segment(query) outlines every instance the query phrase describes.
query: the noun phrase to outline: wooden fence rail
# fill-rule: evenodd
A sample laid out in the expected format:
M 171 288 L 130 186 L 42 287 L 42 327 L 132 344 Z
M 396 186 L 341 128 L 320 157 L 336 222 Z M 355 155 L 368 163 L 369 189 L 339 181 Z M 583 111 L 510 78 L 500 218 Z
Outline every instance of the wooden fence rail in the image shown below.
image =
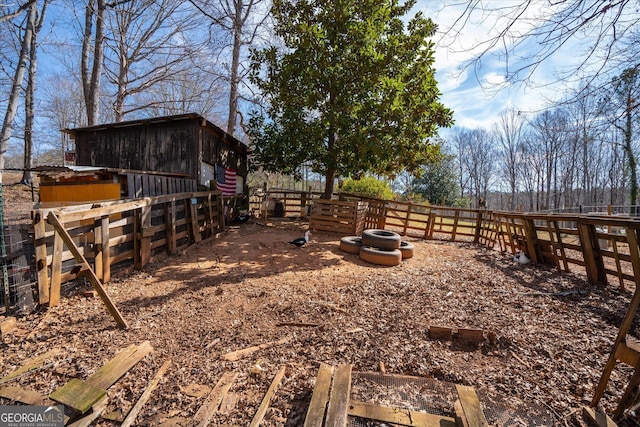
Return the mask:
M 604 214 L 573 215 L 567 214 L 530 214 L 426 205 L 366 198 L 350 195 L 349 200 L 356 200 L 369 205 L 364 220 L 364 228 L 378 228 L 397 232 L 402 235 L 430 239 L 474 242 L 493 249 L 497 244 L 500 251 L 514 253 L 522 250 L 531 258 L 532 262 L 553 265 L 561 271 L 569 271 L 576 267 L 584 270 L 589 281 L 596 284 L 606 284 L 613 276 L 624 290 L 626 282 L 640 283 L 640 259 L 638 243 L 640 239 L 640 220 L 631 217 L 611 216 Z M 345 235 L 350 229 L 343 227 Z M 337 227 L 334 231 L 341 232 Z
M 321 194 L 319 192 L 305 191 L 270 189 L 254 195 L 250 197 L 250 210 L 255 214 L 265 218 L 306 218 L 309 213 L 308 211 L 314 200 L 318 200 Z
M 576 267 L 584 268 L 589 281 L 599 284 L 607 283 L 609 277 L 616 278 L 621 288 L 625 288 L 625 282 L 637 282 L 640 278 L 640 261 L 637 256 L 640 220 L 631 217 L 609 216 L 602 214 L 577 215 L 561 214 L 529 214 L 438 206 L 366 198 L 351 194 L 343 198 L 369 203 L 364 228 L 378 228 L 397 232 L 402 235 L 430 239 L 439 239 L 474 242 L 492 248 L 497 245 L 501 251 L 514 253 L 520 250 L 526 253 L 534 263 L 543 263 L 555 266 L 564 272 Z
M 223 204 L 221 192 L 193 192 L 152 197 L 130 201 L 106 202 L 94 205 L 84 205 L 62 208 L 38 209 L 33 212 L 36 265 L 39 304 L 58 305 L 61 285 L 87 273 L 87 265 L 90 265 L 97 278 L 104 283 L 109 282 L 113 271 L 133 268 L 140 269 L 151 261 L 152 257 L 163 252 L 172 254 L 219 232 L 224 229 Z M 55 212 L 57 219 L 71 237 L 80 255 L 88 262 L 79 264 L 75 255 L 64 244 L 62 237 L 47 220 L 50 212 Z

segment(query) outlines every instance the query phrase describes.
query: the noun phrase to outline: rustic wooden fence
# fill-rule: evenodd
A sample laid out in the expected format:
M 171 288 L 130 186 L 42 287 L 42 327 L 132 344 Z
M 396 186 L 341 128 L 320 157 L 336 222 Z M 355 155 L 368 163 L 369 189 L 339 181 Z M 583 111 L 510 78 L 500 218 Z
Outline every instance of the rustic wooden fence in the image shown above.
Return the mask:
M 193 192 L 150 197 L 132 201 L 106 202 L 93 205 L 82 205 L 63 208 L 33 210 L 36 265 L 39 304 L 58 305 L 61 285 L 87 274 L 87 264 L 80 263 L 52 225 L 49 215 L 53 212 L 68 233 L 80 253 L 91 267 L 96 277 L 104 283 L 109 282 L 113 271 L 144 267 L 155 256 L 161 253 L 172 254 L 219 232 L 224 229 L 223 204 L 221 192 Z
M 346 198 L 352 203 L 341 215 L 323 215 L 323 230 L 347 234 L 358 234 L 359 227 L 349 227 L 346 223 L 348 216 L 353 215 L 353 202 L 366 207 L 363 229 L 378 228 L 397 232 L 402 235 L 427 239 L 437 239 L 474 242 L 493 249 L 497 244 L 499 251 L 514 253 L 520 250 L 526 253 L 534 263 L 542 263 L 554 266 L 560 271 L 570 271 L 575 268 L 584 269 L 590 283 L 605 284 L 609 278 L 614 278 L 624 290 L 626 281 L 634 283 L 640 276 L 640 249 L 638 245 L 640 237 L 640 220 L 636 218 L 595 214 L 583 215 L 551 214 L 529 214 L 438 206 L 356 197 L 350 196 Z M 324 207 L 328 201 L 314 201 L 314 204 L 322 203 Z M 318 212 L 330 209 L 325 207 Z M 311 224 L 315 221 L 312 215 Z M 338 202 L 332 201 L 331 206 Z
M 250 196 L 249 200 L 250 210 L 255 214 L 265 219 L 271 218 L 307 218 L 309 214 L 309 209 L 314 200 L 319 199 L 321 193 L 317 192 L 275 189 L 270 189 Z
M 126 176 L 127 199 L 135 199 L 145 197 L 151 197 L 169 194 L 195 192 L 197 188 L 196 180 L 191 178 L 186 177 L 166 176 L 161 174 L 128 172 L 123 175 Z

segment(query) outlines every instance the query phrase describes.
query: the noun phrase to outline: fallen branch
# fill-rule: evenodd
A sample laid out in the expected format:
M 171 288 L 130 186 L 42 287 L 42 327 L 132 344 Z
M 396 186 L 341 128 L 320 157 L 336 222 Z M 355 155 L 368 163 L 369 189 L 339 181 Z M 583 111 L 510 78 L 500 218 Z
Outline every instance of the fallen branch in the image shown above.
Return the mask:
M 324 302 L 318 301 L 309 301 L 310 303 L 324 307 L 329 308 L 333 310 L 338 311 L 342 313 L 348 314 L 350 313 L 346 310 L 335 305 L 331 303 Z
M 494 290 L 494 292 L 499 293 L 511 294 L 527 296 L 549 296 L 553 297 L 558 296 L 569 296 L 574 295 L 585 296 L 590 293 L 587 291 L 579 290 L 575 290 L 556 292 L 542 292 L 538 291 L 526 292 L 522 292 L 502 290 Z
M 511 350 L 509 350 L 509 353 L 518 361 L 524 366 L 528 368 L 530 367 L 530 365 L 522 360 L 516 353 Z
M 277 327 L 291 326 L 294 327 L 317 327 L 321 325 L 317 323 L 294 322 L 281 322 L 274 325 Z

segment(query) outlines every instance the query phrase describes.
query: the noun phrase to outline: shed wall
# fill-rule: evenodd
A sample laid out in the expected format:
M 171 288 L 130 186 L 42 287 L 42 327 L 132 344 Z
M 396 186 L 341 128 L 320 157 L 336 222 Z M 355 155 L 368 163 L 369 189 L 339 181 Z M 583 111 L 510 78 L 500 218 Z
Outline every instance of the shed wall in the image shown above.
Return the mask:
M 198 120 L 184 120 L 139 126 L 81 131 L 76 133 L 77 164 L 123 169 L 185 174 L 195 177 L 198 175 Z

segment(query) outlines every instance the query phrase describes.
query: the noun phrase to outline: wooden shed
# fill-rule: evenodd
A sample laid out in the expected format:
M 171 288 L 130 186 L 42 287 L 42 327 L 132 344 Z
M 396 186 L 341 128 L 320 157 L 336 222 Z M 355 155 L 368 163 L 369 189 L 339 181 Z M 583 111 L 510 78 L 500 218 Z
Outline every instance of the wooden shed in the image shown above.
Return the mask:
M 227 187 L 223 194 L 231 196 L 246 194 L 246 180 L 248 172 L 250 148 L 246 145 L 200 115 L 195 113 L 120 122 L 65 130 L 75 140 L 76 154 L 76 165 L 149 172 L 156 174 L 180 175 L 194 179 L 199 189 L 216 189 L 216 182 L 224 184 L 226 171 L 226 181 Z

